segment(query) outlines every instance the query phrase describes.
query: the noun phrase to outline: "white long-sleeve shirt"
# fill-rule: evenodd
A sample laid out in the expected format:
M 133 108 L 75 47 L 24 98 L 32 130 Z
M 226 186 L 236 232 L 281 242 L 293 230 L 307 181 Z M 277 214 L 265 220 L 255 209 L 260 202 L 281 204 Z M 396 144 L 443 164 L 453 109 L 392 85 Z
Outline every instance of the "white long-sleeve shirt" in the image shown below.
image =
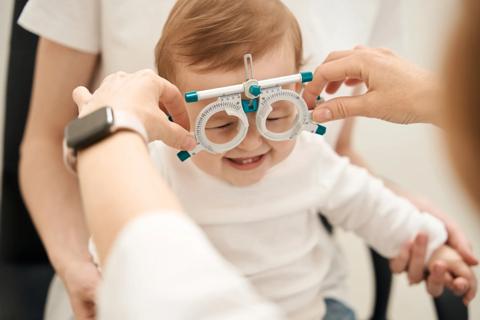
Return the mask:
M 287 319 L 280 309 L 258 295 L 244 277 L 217 253 L 201 231 L 180 213 L 172 212 L 158 212 L 142 215 L 125 227 L 115 241 L 103 272 L 103 277 L 98 293 L 98 320 L 150 320 L 157 319 L 180 320 L 200 319 L 217 320 L 232 320 Z
M 349 164 L 348 159 L 339 157 L 321 137 L 304 132 L 298 139 L 292 154 L 285 160 L 271 169 L 261 181 L 248 187 L 235 187 L 208 175 L 200 170 L 191 162 L 180 163 L 174 152 L 159 142 L 151 145 L 151 154 L 159 169 L 178 197 L 188 214 L 200 226 L 219 253 L 245 276 L 262 297 L 279 305 L 290 319 L 320 319 L 325 312 L 324 297 L 331 297 L 344 300 L 343 289 L 335 287 L 335 279 L 328 279 L 329 270 L 335 266 L 336 248 L 328 234 L 319 222 L 318 213 L 323 213 L 333 224 L 355 232 L 385 257 L 393 257 L 399 253 L 400 247 L 421 231 L 425 232 L 429 237 L 427 257 L 440 245 L 446 241 L 447 235 L 442 223 L 430 215 L 421 213 L 410 203 L 394 194 L 365 170 Z

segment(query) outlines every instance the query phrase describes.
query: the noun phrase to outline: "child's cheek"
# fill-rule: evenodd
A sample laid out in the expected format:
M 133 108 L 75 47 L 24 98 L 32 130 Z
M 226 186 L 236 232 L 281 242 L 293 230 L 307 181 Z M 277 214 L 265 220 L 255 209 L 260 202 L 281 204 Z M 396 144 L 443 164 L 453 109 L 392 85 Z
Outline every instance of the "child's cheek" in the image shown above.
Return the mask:
M 223 154 L 213 154 L 206 151 L 202 151 L 191 158 L 195 165 L 203 171 L 209 174 L 214 176 L 218 176 L 221 172 L 221 167 Z
M 282 161 L 286 159 L 294 149 L 296 142 L 295 138 L 294 140 L 280 141 L 271 141 L 267 140 L 270 145 L 272 149 L 272 156 L 273 164 L 277 164 Z

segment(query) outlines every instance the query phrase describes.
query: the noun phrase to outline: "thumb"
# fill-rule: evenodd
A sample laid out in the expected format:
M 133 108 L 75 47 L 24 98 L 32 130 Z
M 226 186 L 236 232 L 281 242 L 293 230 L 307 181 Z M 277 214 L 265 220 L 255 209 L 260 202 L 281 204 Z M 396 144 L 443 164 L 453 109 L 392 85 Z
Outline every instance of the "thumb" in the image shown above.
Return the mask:
M 318 105 L 313 112 L 312 116 L 313 120 L 320 123 L 335 120 L 342 119 L 354 116 L 368 116 L 369 113 L 368 106 L 365 100 L 366 100 L 365 95 L 360 95 L 358 96 L 340 97 L 329 100 L 323 103 Z
M 450 226 L 447 226 L 448 236 L 449 237 L 447 243 L 460 254 L 465 263 L 471 266 L 476 266 L 479 262 L 475 256 L 468 240 L 464 235 L 460 229 L 451 223 L 450 222 Z
M 461 245 L 457 245 L 457 246 L 452 245 L 457 251 L 460 255 L 464 261 L 466 263 L 471 266 L 475 266 L 479 264 L 478 259 L 477 259 L 468 245 L 469 244 L 465 244 Z
M 188 131 L 178 124 L 170 121 L 166 118 L 162 118 L 162 122 L 160 126 L 159 136 L 155 138 L 163 141 L 166 144 L 175 149 L 180 150 L 192 150 L 197 144 L 197 143 L 193 135 Z
M 89 102 L 92 97 L 92 95 L 88 89 L 87 88 L 83 86 L 79 86 L 74 89 L 72 93 L 72 97 L 75 103 L 76 103 L 79 110 L 86 104 Z

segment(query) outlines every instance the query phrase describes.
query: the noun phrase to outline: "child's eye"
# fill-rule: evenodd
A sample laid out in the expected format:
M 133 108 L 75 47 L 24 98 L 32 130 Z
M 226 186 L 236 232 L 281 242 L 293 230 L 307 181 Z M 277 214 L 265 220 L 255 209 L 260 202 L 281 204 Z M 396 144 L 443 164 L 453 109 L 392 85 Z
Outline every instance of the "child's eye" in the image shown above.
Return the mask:
M 229 127 L 234 124 L 232 122 L 228 122 L 230 123 L 216 125 L 211 127 L 205 129 L 224 129 Z
M 279 113 L 281 114 L 270 114 L 268 118 L 267 117 L 267 121 L 272 121 L 283 120 L 291 118 L 295 115 L 291 114 Z

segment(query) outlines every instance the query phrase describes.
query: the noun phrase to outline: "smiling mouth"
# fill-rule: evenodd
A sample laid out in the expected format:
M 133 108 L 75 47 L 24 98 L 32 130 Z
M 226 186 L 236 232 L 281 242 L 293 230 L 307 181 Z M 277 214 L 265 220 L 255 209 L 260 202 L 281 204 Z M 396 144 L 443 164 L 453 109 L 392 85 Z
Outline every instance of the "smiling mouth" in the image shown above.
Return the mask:
M 252 157 L 248 157 L 230 158 L 226 157 L 224 158 L 229 164 L 235 168 L 242 170 L 249 170 L 253 169 L 257 167 L 262 163 L 265 158 L 265 154 L 264 154 Z

